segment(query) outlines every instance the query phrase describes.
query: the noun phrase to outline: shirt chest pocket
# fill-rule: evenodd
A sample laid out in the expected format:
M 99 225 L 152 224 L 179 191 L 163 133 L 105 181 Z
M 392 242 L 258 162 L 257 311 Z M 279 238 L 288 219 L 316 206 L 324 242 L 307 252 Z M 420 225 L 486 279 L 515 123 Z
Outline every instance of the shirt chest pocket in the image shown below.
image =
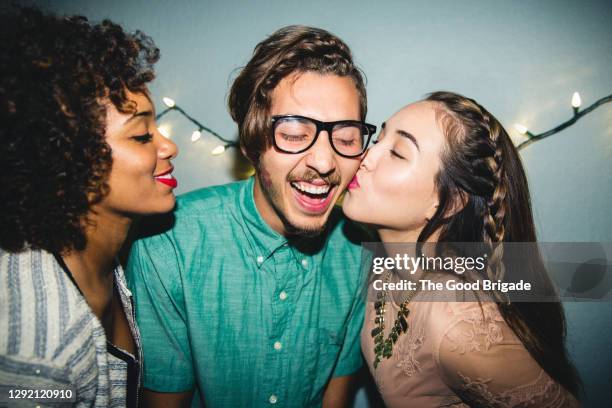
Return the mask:
M 309 375 L 305 378 L 311 379 L 305 388 L 306 396 L 311 404 L 317 404 L 321 401 L 326 384 L 330 379 L 337 362 L 339 358 L 344 340 L 344 332 L 339 333 L 325 328 L 309 328 L 306 332 L 305 372 Z

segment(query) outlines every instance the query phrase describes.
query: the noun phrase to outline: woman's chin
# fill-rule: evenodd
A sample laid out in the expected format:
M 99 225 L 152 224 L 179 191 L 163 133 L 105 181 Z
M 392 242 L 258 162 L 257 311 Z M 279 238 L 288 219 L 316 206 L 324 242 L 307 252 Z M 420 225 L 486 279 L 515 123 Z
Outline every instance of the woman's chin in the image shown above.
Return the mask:
M 356 202 L 349 197 L 345 197 L 343 202 L 342 209 L 346 217 L 354 221 L 365 223 L 368 222 L 365 216 L 366 210 Z
M 160 199 L 155 202 L 151 202 L 147 208 L 142 208 L 138 215 L 141 216 L 151 216 L 163 214 L 173 211 L 176 205 L 176 198 L 172 193 L 162 199 Z

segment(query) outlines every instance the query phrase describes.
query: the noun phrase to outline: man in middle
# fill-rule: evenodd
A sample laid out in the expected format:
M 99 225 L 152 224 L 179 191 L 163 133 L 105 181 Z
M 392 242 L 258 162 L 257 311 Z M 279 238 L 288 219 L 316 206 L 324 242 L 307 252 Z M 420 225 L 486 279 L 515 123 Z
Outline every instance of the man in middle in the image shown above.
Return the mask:
M 136 301 L 137 318 L 143 341 L 145 401 L 148 406 L 188 406 L 193 394 L 208 407 L 275 406 L 292 407 L 317 406 L 334 407 L 346 405 L 352 376 L 363 365 L 358 338 L 363 319 L 366 269 L 361 267 L 361 229 L 346 220 L 334 205 L 355 174 L 375 127 L 364 122 L 366 111 L 366 93 L 363 79 L 346 44 L 325 30 L 294 25 L 278 31 L 256 46 L 253 56 L 233 84 L 229 98 L 230 111 L 239 128 L 241 150 L 256 168 L 255 176 L 245 181 L 202 189 L 179 197 L 172 227 L 168 231 L 139 240 L 133 245 L 127 273 Z

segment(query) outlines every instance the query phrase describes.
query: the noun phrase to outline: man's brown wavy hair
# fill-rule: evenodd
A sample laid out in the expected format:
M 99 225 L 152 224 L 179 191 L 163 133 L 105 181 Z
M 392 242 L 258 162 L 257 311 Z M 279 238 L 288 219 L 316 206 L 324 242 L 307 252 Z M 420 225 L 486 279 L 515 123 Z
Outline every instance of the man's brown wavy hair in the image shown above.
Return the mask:
M 360 106 L 361 120 L 365 120 L 367 109 L 367 96 L 362 72 L 354 63 L 350 49 L 344 42 L 334 35 L 322 29 L 296 25 L 281 28 L 255 47 L 252 58 L 242 70 L 232 85 L 228 100 L 230 114 L 238 126 L 240 145 L 247 157 L 253 164 L 257 164 L 260 155 L 271 146 L 270 136 L 271 126 L 269 114 L 273 90 L 282 79 L 294 73 L 313 72 L 351 78 L 360 96 Z
M 132 112 L 135 106 L 127 100 L 126 91 L 146 93 L 146 84 L 154 78 L 153 64 L 159 59 L 159 51 L 149 37 L 139 32 L 128 34 L 119 25 L 107 20 L 93 26 L 83 16 L 59 17 L 30 8 L 19 8 L 3 12 L 0 16 L 0 39 L 3 49 L 0 55 L 0 172 L 0 248 L 10 251 L 19 251 L 26 248 L 41 249 L 56 253 L 85 247 L 86 241 L 84 229 L 91 206 L 101 200 L 109 190 L 106 181 L 112 165 L 111 150 L 105 141 L 106 110 L 102 101 L 110 100 L 120 112 Z

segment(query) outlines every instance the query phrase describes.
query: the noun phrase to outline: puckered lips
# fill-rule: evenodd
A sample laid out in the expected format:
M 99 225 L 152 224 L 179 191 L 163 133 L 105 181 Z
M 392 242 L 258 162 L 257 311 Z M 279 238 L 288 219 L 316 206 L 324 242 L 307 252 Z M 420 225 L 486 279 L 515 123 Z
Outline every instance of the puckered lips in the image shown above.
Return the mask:
M 171 167 L 170 168 L 161 173 L 158 174 L 154 176 L 154 179 L 159 182 L 168 186 L 173 189 L 177 187 L 178 186 L 178 182 L 171 174 L 174 169 L 175 168 Z
M 348 190 L 352 190 L 360 187 L 359 180 L 358 182 L 357 174 L 355 174 L 355 175 L 347 187 Z
M 290 182 L 295 200 L 297 204 L 304 212 L 315 215 L 319 215 L 325 212 L 329 207 L 331 203 L 338 186 L 330 183 L 322 179 L 316 179 L 307 181 L 303 180 L 295 180 Z

